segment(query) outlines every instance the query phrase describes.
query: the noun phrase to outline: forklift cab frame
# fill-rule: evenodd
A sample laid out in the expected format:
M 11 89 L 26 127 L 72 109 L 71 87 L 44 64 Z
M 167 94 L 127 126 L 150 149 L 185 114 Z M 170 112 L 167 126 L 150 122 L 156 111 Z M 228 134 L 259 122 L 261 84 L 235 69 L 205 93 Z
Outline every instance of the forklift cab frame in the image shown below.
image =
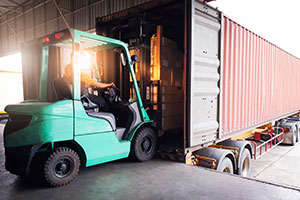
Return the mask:
M 81 96 L 80 91 L 81 91 L 80 70 L 80 66 L 76 65 L 74 61 L 75 54 L 83 50 L 95 50 L 117 48 L 122 48 L 125 55 L 126 63 L 129 69 L 130 74 L 132 78 L 133 86 L 136 94 L 137 102 L 139 106 L 141 115 L 142 117 L 142 121 L 150 121 L 149 117 L 143 106 L 142 99 L 139 90 L 137 81 L 135 76 L 134 63 L 131 59 L 127 44 L 121 41 L 97 35 L 73 29 L 69 30 L 66 30 L 58 33 L 52 34 L 41 39 L 43 47 L 42 48 L 42 63 L 41 67 L 40 90 L 40 101 L 47 101 L 47 78 L 49 51 L 49 46 L 53 45 L 57 45 L 59 42 L 63 45 L 72 45 L 72 55 L 73 74 L 73 78 L 74 82 L 72 92 L 74 100 L 80 100 Z M 100 80 L 100 74 L 97 70 L 97 79 Z

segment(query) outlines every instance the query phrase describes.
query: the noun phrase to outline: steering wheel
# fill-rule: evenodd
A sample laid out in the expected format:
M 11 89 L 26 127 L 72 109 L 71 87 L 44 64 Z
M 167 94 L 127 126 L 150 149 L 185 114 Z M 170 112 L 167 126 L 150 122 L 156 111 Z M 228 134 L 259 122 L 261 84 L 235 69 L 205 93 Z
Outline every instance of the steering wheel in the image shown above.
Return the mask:
M 107 87 L 105 91 L 104 92 L 104 98 L 106 98 L 110 103 L 122 101 L 120 97 L 120 89 L 116 87 L 112 86 L 111 87 Z

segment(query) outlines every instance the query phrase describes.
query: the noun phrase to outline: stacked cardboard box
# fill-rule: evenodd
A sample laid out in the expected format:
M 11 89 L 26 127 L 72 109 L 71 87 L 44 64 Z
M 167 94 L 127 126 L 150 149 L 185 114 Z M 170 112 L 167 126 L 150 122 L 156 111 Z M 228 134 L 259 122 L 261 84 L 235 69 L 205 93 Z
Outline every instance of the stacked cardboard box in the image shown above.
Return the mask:
M 183 100 L 184 100 L 182 84 L 183 80 L 183 54 L 178 50 L 176 42 L 164 37 L 159 38 L 157 35 L 153 35 L 151 39 L 151 80 L 161 80 L 161 91 L 160 89 L 161 102 L 162 130 L 164 131 L 172 129 L 183 128 L 183 109 L 184 105 Z

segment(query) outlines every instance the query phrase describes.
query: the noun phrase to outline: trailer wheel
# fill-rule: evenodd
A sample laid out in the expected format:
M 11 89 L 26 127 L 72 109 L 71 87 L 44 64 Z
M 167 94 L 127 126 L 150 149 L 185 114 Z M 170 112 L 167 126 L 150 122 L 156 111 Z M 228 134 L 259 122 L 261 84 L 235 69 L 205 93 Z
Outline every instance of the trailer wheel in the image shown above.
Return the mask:
M 293 135 L 292 141 L 291 145 L 294 146 L 296 143 L 296 132 L 294 132 Z
M 69 148 L 64 147 L 60 147 L 55 149 L 53 153 L 49 156 L 44 166 L 44 178 L 46 179 L 47 183 L 54 187 L 57 187 L 65 185 L 69 183 L 78 175 L 80 164 L 80 159 L 76 152 Z
M 231 158 L 225 157 L 221 162 L 218 167 L 217 170 L 218 171 L 228 173 L 233 174 L 233 165 L 231 160 L 229 159 Z
M 242 153 L 241 156 L 241 162 L 239 166 L 241 166 L 238 169 L 238 175 L 240 175 L 244 177 L 247 177 L 248 173 L 249 174 L 251 167 L 251 156 L 250 151 L 246 148 L 245 148 Z
M 130 155 L 134 160 L 144 162 L 142 161 L 147 161 L 153 158 L 156 152 L 157 144 L 157 137 L 155 133 L 152 128 L 146 127 L 141 129 L 135 134 L 135 135 L 132 141 Z

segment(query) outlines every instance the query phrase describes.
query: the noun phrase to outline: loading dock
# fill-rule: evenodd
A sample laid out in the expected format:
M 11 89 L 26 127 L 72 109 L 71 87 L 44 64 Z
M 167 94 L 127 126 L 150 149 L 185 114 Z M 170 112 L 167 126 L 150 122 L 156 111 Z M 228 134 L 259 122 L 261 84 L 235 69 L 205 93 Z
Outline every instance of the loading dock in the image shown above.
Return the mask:
M 136 163 L 126 160 L 122 160 L 93 167 L 82 170 L 82 174 L 71 184 L 67 186 L 59 188 L 50 188 L 37 185 L 29 181 L 23 180 L 7 172 L 4 168 L 4 157 L 2 136 L 3 130 L 3 125 L 0 125 L 0 192 L 2 200 L 11 199 L 9 200 L 25 199 L 70 199 L 78 200 L 85 199 L 94 199 L 101 196 L 102 199 L 198 199 L 200 195 L 204 199 L 227 199 L 238 200 L 246 198 L 249 199 L 281 199 L 298 200 L 300 197 L 300 189 L 277 184 L 271 184 L 266 182 L 243 178 L 233 175 L 225 174 L 202 168 L 189 166 L 182 163 L 157 159 L 144 163 Z M 174 174 L 181 174 L 181 176 L 174 176 Z

